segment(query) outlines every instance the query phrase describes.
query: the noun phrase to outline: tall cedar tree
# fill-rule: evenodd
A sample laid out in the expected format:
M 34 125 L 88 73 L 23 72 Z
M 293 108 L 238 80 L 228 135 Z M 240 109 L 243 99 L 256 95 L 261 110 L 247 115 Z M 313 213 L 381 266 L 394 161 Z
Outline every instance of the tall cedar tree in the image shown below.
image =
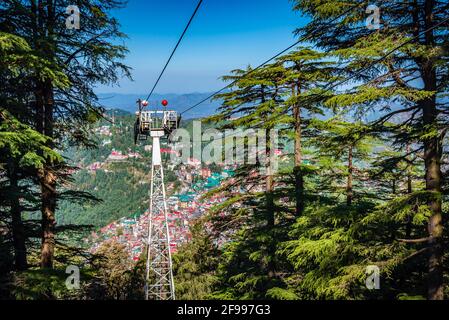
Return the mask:
M 346 202 L 347 206 L 351 206 L 354 200 L 355 195 L 354 184 L 354 175 L 362 176 L 356 163 L 367 162 L 372 152 L 374 145 L 373 137 L 371 137 L 367 134 L 368 128 L 362 123 L 352 123 L 341 120 L 337 118 L 332 118 L 328 120 L 324 120 L 312 119 L 310 126 L 319 132 L 308 142 L 317 149 L 316 150 L 320 158 L 331 159 L 331 169 L 336 167 L 336 163 L 344 163 L 345 170 L 331 175 L 331 180 L 327 183 L 332 183 L 332 180 L 342 176 L 346 176 L 345 188 Z
M 190 229 L 192 236 L 192 240 L 181 246 L 174 256 L 174 272 L 177 298 L 184 300 L 203 300 L 209 298 L 217 281 L 216 275 L 218 264 L 220 257 L 220 253 L 209 230 L 205 227 L 205 223 L 202 219 L 198 219 Z
M 272 152 L 270 144 L 270 129 L 274 129 L 281 119 L 287 115 L 281 113 L 280 104 L 282 102 L 279 85 L 285 71 L 281 65 L 272 64 L 253 72 L 251 68 L 245 70 L 234 70 L 231 76 L 224 76 L 224 80 L 235 82 L 230 91 L 216 96 L 223 100 L 220 114 L 213 116 L 209 120 L 220 121 L 223 129 L 261 129 L 267 132 L 266 150 L 259 152 L 265 152 L 267 160 L 265 164 L 257 159 L 256 164 L 240 165 L 232 181 L 217 189 L 213 193 L 228 191 L 231 195 L 224 205 L 215 208 L 215 212 L 228 212 L 227 217 L 213 219 L 216 224 L 216 228 L 227 234 L 236 241 L 227 248 L 226 261 L 222 264 L 220 277 L 223 285 L 220 296 L 233 297 L 261 298 L 266 297 L 269 291 L 278 285 L 279 279 L 277 272 L 276 254 L 277 246 L 281 236 L 279 232 L 280 212 L 275 200 L 280 196 L 276 193 L 276 176 L 272 169 Z M 238 191 L 236 187 L 239 183 L 244 186 L 244 190 Z M 224 140 L 234 139 L 232 134 Z M 250 149 L 246 147 L 245 157 Z M 241 265 L 247 266 L 242 270 Z M 245 144 L 250 143 L 248 138 Z M 228 220 L 227 224 L 222 222 Z
M 90 143 L 87 137 L 86 124 L 97 119 L 102 110 L 93 89 L 96 84 L 108 84 L 115 83 L 120 75 L 129 76 L 129 69 L 120 62 L 126 52 L 126 47 L 114 44 L 125 36 L 118 30 L 118 21 L 110 16 L 109 10 L 123 6 L 124 0 L 81 0 L 76 3 L 80 11 L 81 27 L 78 31 L 66 28 L 66 8 L 73 3 L 65 0 L 55 1 L 33 0 L 4 0 L 0 5 L 0 23 L 2 29 L 24 38 L 30 45 L 35 54 L 49 61 L 53 69 L 62 71 L 69 81 L 69 85 L 64 87 L 57 86 L 54 78 L 42 78 L 37 69 L 29 86 L 30 90 L 27 100 L 27 113 L 36 120 L 34 124 L 37 131 L 50 138 L 46 145 L 51 149 L 61 148 L 63 142 L 69 141 L 85 145 Z M 55 248 L 55 229 L 56 223 L 55 214 L 58 196 L 58 178 L 61 173 L 61 162 L 48 162 L 37 174 L 41 188 L 42 231 L 41 268 L 52 268 Z
M 365 23 L 368 16 L 365 12 L 368 3 L 364 1 L 348 1 L 294 0 L 295 8 L 312 19 L 305 27 L 297 30 L 298 34 L 312 34 L 312 30 L 322 30 L 320 34 L 313 37 L 311 41 L 323 50 L 334 50 L 338 57 L 345 61 L 348 67 L 363 72 L 354 74 L 351 90 L 332 99 L 329 103 L 335 106 L 346 107 L 360 107 L 364 113 L 375 110 L 378 119 L 373 125 L 379 127 L 396 115 L 408 114 L 407 118 L 396 125 L 398 132 L 393 138 L 396 145 L 403 145 L 413 141 L 416 145 L 410 153 L 424 152 L 426 201 L 432 213 L 428 220 L 428 237 L 413 240 L 427 242 L 428 252 L 428 299 L 443 299 L 443 251 L 442 186 L 443 178 L 441 170 L 442 147 L 448 123 L 448 112 L 444 108 L 445 101 L 443 97 L 447 90 L 448 82 L 448 53 L 447 49 L 449 25 L 447 18 L 449 3 L 435 0 L 414 1 L 383 1 L 379 4 L 381 15 L 381 24 L 379 30 L 367 28 Z M 357 4 L 360 6 L 349 12 L 333 27 L 329 29 L 329 21 Z M 404 43 L 407 39 L 411 41 L 383 59 L 379 59 L 389 51 Z M 403 135 L 403 126 L 414 128 L 407 135 Z
M 304 129 L 308 126 L 309 119 L 317 115 L 324 115 L 325 111 L 321 105 L 312 99 L 313 95 L 320 94 L 327 94 L 319 89 L 334 79 L 333 74 L 336 69 L 331 67 L 333 63 L 326 60 L 326 54 L 318 52 L 308 48 L 299 48 L 289 53 L 278 58 L 277 62 L 285 68 L 285 71 L 282 85 L 284 94 L 286 97 L 284 112 L 292 115 L 291 124 L 294 130 L 294 167 L 295 189 L 296 215 L 300 216 L 304 208 L 304 174 L 307 170 L 303 167 L 303 152 L 302 141 L 304 134 Z
M 42 79 L 52 78 L 57 86 L 63 87 L 68 81 L 63 73 L 50 69 L 50 62 L 34 54 L 29 45 L 24 39 L 1 31 L 0 36 L 0 100 L 1 122 L 0 143 L 1 153 L 0 170 L 6 179 L 2 180 L 2 208 L 8 211 L 5 216 L 5 220 L 10 227 L 14 251 L 14 269 L 19 270 L 27 269 L 26 231 L 27 227 L 21 218 L 25 210 L 30 211 L 36 210 L 35 205 L 36 200 L 32 188 L 34 184 L 32 180 L 34 172 L 38 169 L 42 168 L 45 161 L 62 161 L 61 157 L 46 147 L 49 139 L 31 128 L 29 120 L 24 114 L 26 109 L 25 102 L 28 93 L 26 89 L 34 70 L 38 70 Z M 27 121 L 24 124 L 19 119 Z

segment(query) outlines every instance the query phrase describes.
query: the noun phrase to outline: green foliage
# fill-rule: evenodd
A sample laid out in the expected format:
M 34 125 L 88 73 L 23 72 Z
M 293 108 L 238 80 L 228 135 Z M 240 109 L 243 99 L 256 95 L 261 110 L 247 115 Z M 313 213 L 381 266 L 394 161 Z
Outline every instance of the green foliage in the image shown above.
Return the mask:
M 442 144 L 448 125 L 447 115 L 444 111 L 447 63 L 442 48 L 447 46 L 447 28 L 427 39 L 426 45 L 416 37 L 416 31 L 426 29 L 419 15 L 404 21 L 404 12 L 424 12 L 424 3 L 383 4 L 382 12 L 383 20 L 392 22 L 372 32 L 364 28 L 365 13 L 360 2 L 294 0 L 294 8 L 311 17 L 311 21 L 296 33 L 313 35 L 312 42 L 323 52 L 300 48 L 280 58 L 276 63 L 257 70 L 236 70 L 222 79 L 234 82 L 231 91 L 216 96 L 224 100 L 220 114 L 210 118 L 224 123 L 223 128 L 247 127 L 280 128 L 287 136 L 285 146 L 295 142 L 295 156 L 307 151 L 308 164 L 293 164 L 292 154 L 287 155 L 287 164 L 271 181 L 275 187 L 268 188 L 269 177 L 254 174 L 258 166 L 241 166 L 231 184 L 223 185 L 209 194 L 231 193 L 226 200 L 211 211 L 209 219 L 218 237 L 226 238 L 219 266 L 215 297 L 225 299 L 254 299 L 261 298 L 284 299 L 412 299 L 425 297 L 426 265 L 429 250 L 427 226 L 430 218 L 440 217 L 439 206 L 443 202 L 443 211 L 448 209 L 439 189 L 432 180 L 423 181 L 424 171 L 443 182 L 434 163 L 439 163 L 438 152 L 444 157 L 446 151 Z M 303 198 L 306 207 L 292 224 L 292 199 L 299 186 L 292 176 L 305 178 Z M 367 265 L 378 265 L 381 271 L 381 290 L 371 291 L 365 287 Z M 348 10 L 353 4 L 360 4 L 335 23 L 329 29 L 329 21 Z M 329 92 L 329 85 L 347 78 L 351 80 Z M 435 3 L 431 10 L 447 10 L 447 4 Z M 422 74 L 432 65 L 436 78 Z M 410 43 L 390 52 L 408 38 Z M 234 185 L 244 185 L 243 191 L 235 192 Z M 416 84 L 416 75 L 425 83 L 424 87 Z M 341 194 L 346 194 L 347 202 L 341 199 Z M 329 117 L 329 109 L 337 115 Z M 435 23 L 443 18 L 435 16 Z M 439 225 L 433 232 L 441 232 Z
M 66 273 L 65 264 L 57 265 L 55 269 L 40 269 L 34 268 L 21 272 L 15 272 L 7 278 L 3 278 L 3 287 L 10 287 L 11 292 L 9 298 L 21 300 L 106 300 L 143 299 L 143 283 L 144 265 L 142 260 L 135 264 L 131 262 L 123 245 L 111 241 L 102 245 L 95 254 L 87 259 L 82 257 L 71 263 L 80 267 L 80 288 L 69 289 L 66 284 L 67 279 L 70 274 Z
M 204 300 L 210 298 L 217 281 L 216 269 L 218 264 L 220 253 L 213 241 L 211 237 L 204 228 L 204 225 L 198 220 L 191 229 L 192 235 L 192 240 L 180 247 L 176 254 L 173 257 L 175 282 L 177 299 L 186 300 Z
M 16 274 L 13 281 L 14 288 L 12 292 L 14 298 L 20 300 L 45 300 L 68 299 L 75 299 L 79 297 L 80 291 L 72 291 L 68 289 L 65 284 L 66 279 L 68 276 L 65 271 L 60 269 L 56 270 L 49 270 L 31 269 L 17 274 Z
M 84 20 L 83 26 L 74 37 L 72 32 L 62 23 L 57 22 L 58 17 L 65 15 L 67 4 L 63 2 L 48 2 L 36 4 L 25 1 L 2 1 L 0 5 L 0 138 L 0 173 L 1 177 L 0 226 L 5 236 L 0 245 L 7 248 L 12 242 L 14 262 L 8 265 L 9 270 L 22 271 L 37 263 L 34 258 L 38 238 L 42 241 L 42 254 L 41 267 L 53 268 L 55 247 L 61 241 L 67 240 L 63 235 L 55 240 L 55 232 L 61 229 L 56 227 L 55 214 L 60 200 L 73 201 L 84 200 L 88 205 L 97 200 L 87 191 L 68 190 L 72 168 L 68 166 L 60 151 L 73 144 L 93 147 L 89 138 L 89 125 L 99 120 L 104 109 L 98 102 L 94 89 L 99 83 L 106 85 L 116 83 L 121 76 L 129 77 L 129 68 L 121 62 L 127 49 L 115 41 L 125 37 L 118 29 L 118 22 L 110 14 L 111 10 L 124 5 L 122 1 L 95 0 L 77 2 Z M 57 279 L 51 275 L 50 291 L 55 291 L 55 298 L 61 297 L 62 293 L 56 285 Z M 40 275 L 28 275 L 25 270 L 23 286 L 27 286 L 28 279 L 34 284 L 40 281 Z M 39 296 L 42 290 L 36 286 L 36 291 L 30 296 Z M 41 213 L 40 220 L 35 218 Z
M 134 298 L 133 294 L 136 288 L 142 288 L 142 279 L 136 278 L 135 273 L 136 269 L 140 269 L 140 274 L 143 275 L 142 265 L 133 265 L 124 245 L 113 241 L 109 241 L 102 244 L 96 252 L 92 264 L 92 275 L 94 278 L 87 288 L 88 295 L 94 299 L 119 300 L 130 299 Z
M 35 168 L 42 168 L 45 162 L 57 163 L 62 161 L 62 157 L 55 151 L 47 147 L 47 143 L 50 138 L 43 135 L 34 130 L 29 126 L 21 123 L 7 111 L 3 109 L 0 109 L 0 150 L 2 151 L 2 155 L 7 155 L 8 159 L 2 157 L 1 165 L 12 158 L 22 167 Z

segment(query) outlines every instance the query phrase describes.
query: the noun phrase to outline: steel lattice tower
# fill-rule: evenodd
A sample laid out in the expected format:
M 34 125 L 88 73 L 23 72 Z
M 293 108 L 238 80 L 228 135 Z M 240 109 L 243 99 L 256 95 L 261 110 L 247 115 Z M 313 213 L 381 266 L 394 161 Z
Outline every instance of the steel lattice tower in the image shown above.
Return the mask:
M 167 207 L 164 179 L 164 173 L 161 156 L 160 143 L 160 139 L 165 133 L 158 131 L 151 131 L 152 143 L 152 161 L 151 176 L 150 199 L 148 228 L 147 249 L 146 275 L 145 296 L 146 300 L 175 300 L 175 292 L 172 267 L 172 263 L 169 228 L 168 224 Z M 151 269 L 152 275 L 150 273 Z

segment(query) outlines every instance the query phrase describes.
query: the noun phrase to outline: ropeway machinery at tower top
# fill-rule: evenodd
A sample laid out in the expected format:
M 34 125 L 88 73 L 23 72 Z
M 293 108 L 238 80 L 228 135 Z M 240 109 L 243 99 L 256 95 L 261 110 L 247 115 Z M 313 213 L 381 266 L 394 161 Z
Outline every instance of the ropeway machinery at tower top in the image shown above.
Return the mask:
M 179 127 L 181 117 L 175 110 L 167 110 L 168 100 L 162 100 L 163 109 L 156 110 L 145 110 L 148 106 L 148 102 L 144 100 L 138 100 L 138 110 L 136 113 L 136 119 L 134 129 L 134 139 L 135 143 L 142 140 L 146 140 L 150 137 L 152 132 L 158 132 L 161 138 L 169 138 L 170 134 Z
M 163 109 L 155 110 L 146 110 L 149 104 L 146 100 L 137 100 L 138 108 L 134 129 L 134 139 L 135 143 L 147 140 L 151 137 L 152 143 L 151 177 L 150 194 L 150 199 L 148 229 L 146 245 L 146 255 L 145 296 L 145 300 L 174 300 L 175 296 L 170 239 L 170 232 L 168 224 L 167 206 L 164 179 L 164 171 L 160 147 L 161 139 L 169 139 L 171 133 L 179 127 L 181 117 L 173 110 L 167 110 L 168 101 L 164 100 L 162 102 Z

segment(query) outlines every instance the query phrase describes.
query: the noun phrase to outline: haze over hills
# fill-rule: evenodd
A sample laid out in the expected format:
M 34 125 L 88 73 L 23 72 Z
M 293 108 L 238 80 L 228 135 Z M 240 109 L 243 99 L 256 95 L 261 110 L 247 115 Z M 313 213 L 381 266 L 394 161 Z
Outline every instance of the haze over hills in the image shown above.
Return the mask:
M 161 107 L 161 101 L 164 99 L 168 100 L 169 104 L 168 108 L 181 112 L 208 97 L 212 93 L 189 93 L 187 94 L 153 94 L 150 100 L 150 107 Z M 149 93 L 143 94 L 131 94 L 109 93 L 102 93 L 98 95 L 101 104 L 102 104 L 108 109 L 120 109 L 129 112 L 134 113 L 137 107 L 135 102 L 140 98 L 145 99 Z M 183 118 L 187 119 L 204 117 L 213 114 L 220 105 L 220 101 L 217 100 L 213 101 L 207 101 L 195 108 L 184 114 Z

